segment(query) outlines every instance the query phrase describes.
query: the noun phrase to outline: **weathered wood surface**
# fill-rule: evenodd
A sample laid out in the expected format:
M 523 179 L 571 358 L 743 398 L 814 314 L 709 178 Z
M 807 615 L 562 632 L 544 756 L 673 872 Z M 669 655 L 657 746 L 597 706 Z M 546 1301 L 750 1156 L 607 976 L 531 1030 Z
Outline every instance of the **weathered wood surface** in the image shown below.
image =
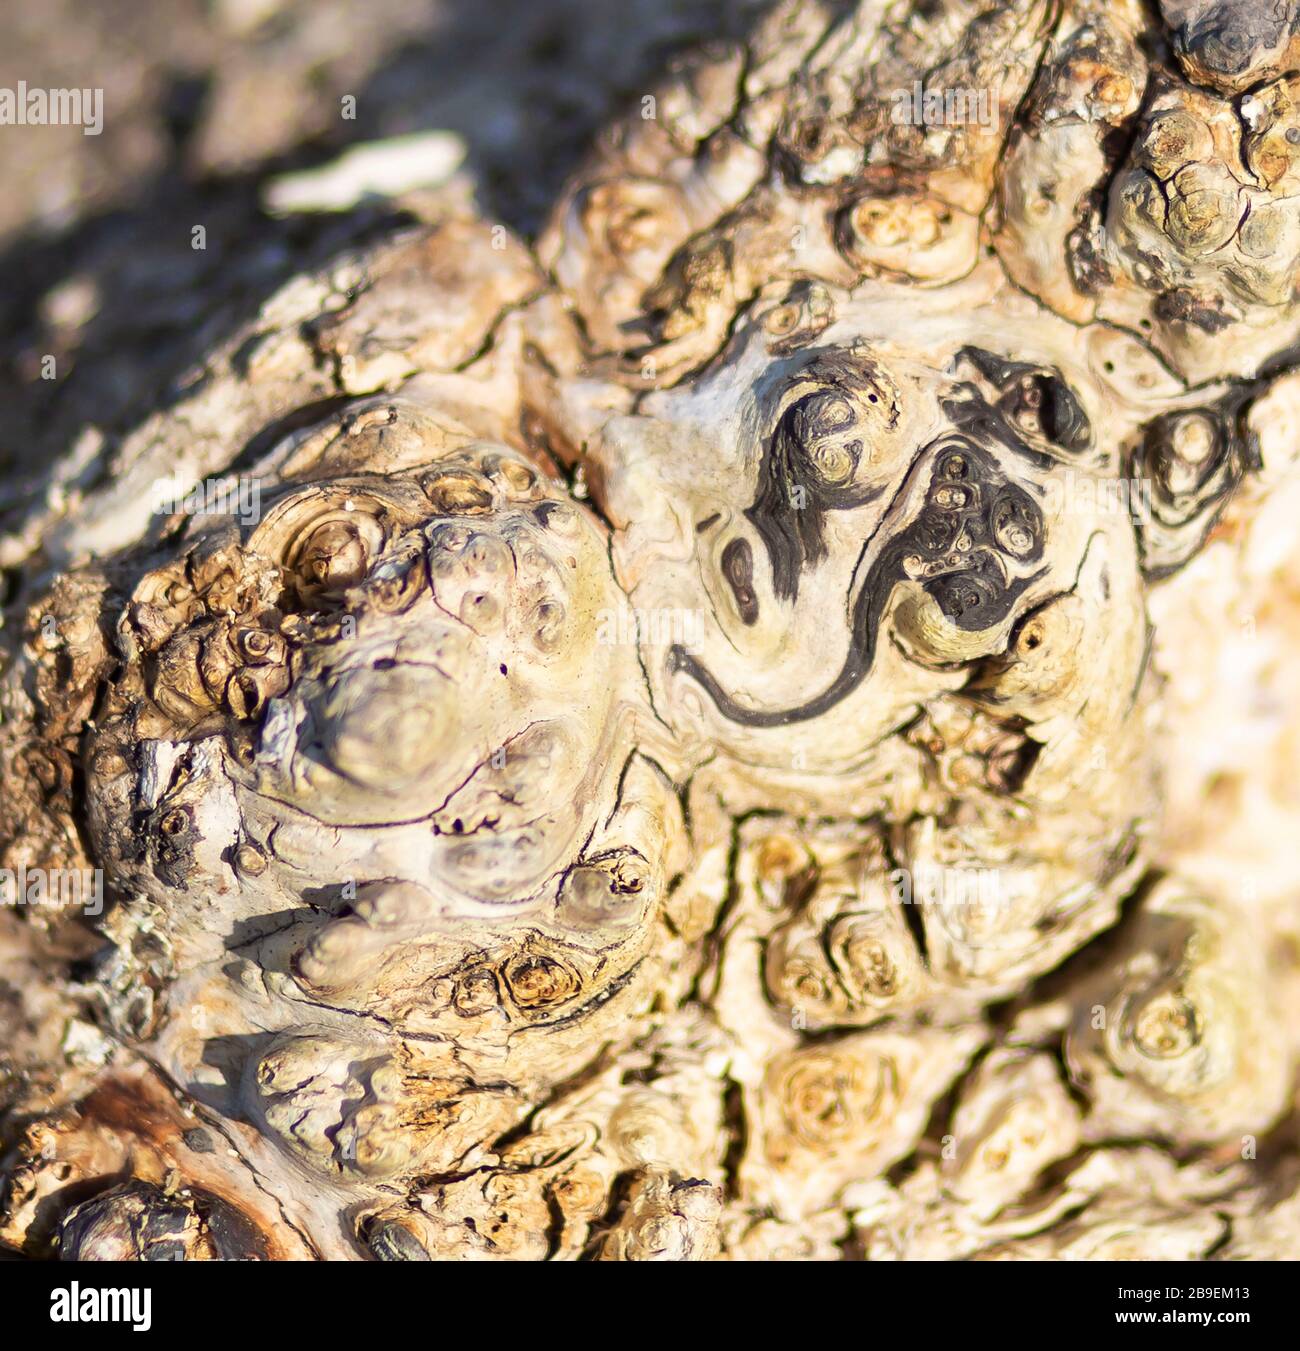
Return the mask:
M 682 58 L 600 138 L 532 241 L 447 201 L 296 276 L 218 338 L 180 392 L 110 447 L 71 447 L 0 542 L 16 583 L 6 613 L 0 749 L 4 868 L 103 872 L 102 916 L 28 905 L 0 911 L 11 1135 L 2 1240 L 33 1255 L 443 1259 L 1055 1258 L 1296 1256 L 1295 1075 L 1300 1006 L 1294 753 L 1300 745 L 1300 481 L 1297 477 L 1300 56 L 1287 28 L 1253 27 L 1251 5 L 835 4 L 785 0 L 747 33 Z

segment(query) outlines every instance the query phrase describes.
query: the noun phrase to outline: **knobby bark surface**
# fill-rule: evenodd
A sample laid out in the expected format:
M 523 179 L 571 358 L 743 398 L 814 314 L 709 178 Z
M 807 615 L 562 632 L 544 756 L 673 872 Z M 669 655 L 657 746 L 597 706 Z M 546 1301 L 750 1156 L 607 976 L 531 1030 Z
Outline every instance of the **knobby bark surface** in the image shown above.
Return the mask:
M 420 220 L 322 232 L 307 262 L 245 313 L 202 328 L 203 356 L 118 437 L 83 428 L 9 500 L 0 558 L 12 578 L 0 640 L 0 866 L 22 902 L 0 910 L 5 1152 L 0 1241 L 29 1255 L 81 1259 L 570 1260 L 1283 1258 L 1300 1252 L 1298 1175 L 1300 700 L 1300 20 L 1293 6 L 1245 2 L 783 0 L 680 56 L 594 143 L 531 232 L 511 230 L 453 191 L 415 204 Z M 106 905 L 53 904 L 39 887 L 99 873 Z

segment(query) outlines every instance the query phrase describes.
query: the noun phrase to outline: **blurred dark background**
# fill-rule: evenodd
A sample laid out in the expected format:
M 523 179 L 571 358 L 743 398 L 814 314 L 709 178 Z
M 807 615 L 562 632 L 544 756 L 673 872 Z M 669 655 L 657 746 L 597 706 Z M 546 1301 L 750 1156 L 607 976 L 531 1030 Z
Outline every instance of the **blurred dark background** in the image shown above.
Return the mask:
M 707 39 L 742 34 L 769 0 L 46 0 L 0 10 L 0 88 L 102 88 L 103 133 L 88 137 L 80 127 L 0 126 L 0 518 L 22 511 L 28 474 L 86 434 L 113 442 L 159 404 L 216 335 L 249 313 L 288 276 L 394 220 L 393 208 L 380 202 L 340 215 L 267 216 L 263 208 L 268 179 L 335 160 L 348 146 L 416 131 L 442 129 L 462 137 L 466 156 L 459 189 L 476 199 L 484 213 L 531 235 L 563 179 L 604 121 L 643 93 L 674 52 Z M 42 358 L 55 356 L 57 378 L 41 379 Z M 191 230 L 202 224 L 207 249 L 191 248 Z M 342 116 L 347 95 L 355 98 L 355 119 Z

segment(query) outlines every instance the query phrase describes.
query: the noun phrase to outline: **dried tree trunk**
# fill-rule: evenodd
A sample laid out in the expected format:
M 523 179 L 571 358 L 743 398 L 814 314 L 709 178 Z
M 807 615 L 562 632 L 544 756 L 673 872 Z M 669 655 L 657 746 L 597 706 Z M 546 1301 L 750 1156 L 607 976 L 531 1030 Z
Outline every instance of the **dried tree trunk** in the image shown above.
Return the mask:
M 1300 720 L 1299 373 L 1300 61 L 1293 10 L 1246 3 L 786 3 L 746 40 L 694 54 L 602 139 L 531 248 L 499 226 L 454 213 L 292 281 L 212 354 L 181 400 L 144 418 L 98 490 L 71 489 L 70 461 L 50 466 L 47 499 L 0 547 L 21 576 L 3 633 L 3 862 L 14 884 L 103 870 L 104 914 L 28 904 L 0 911 L 10 1145 L 1 1239 L 32 1255 L 288 1259 L 1295 1257 L 1300 918 L 1293 847 Z

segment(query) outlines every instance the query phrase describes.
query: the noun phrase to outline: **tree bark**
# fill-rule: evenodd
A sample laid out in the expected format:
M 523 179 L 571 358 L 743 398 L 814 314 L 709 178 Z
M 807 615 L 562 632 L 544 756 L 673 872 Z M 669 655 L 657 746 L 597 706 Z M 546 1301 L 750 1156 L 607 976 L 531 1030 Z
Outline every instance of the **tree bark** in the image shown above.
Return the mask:
M 690 52 L 600 137 L 532 241 L 447 201 L 297 274 L 209 348 L 183 389 L 109 451 L 79 441 L 51 465 L 0 547 L 16 578 L 1 637 L 0 797 L 7 1177 L 0 1240 L 30 1256 L 281 1260 L 1218 1259 L 1296 1256 L 1300 942 L 1291 764 L 1300 741 L 1299 474 L 1300 44 L 1262 3 L 782 2 L 745 35 Z

